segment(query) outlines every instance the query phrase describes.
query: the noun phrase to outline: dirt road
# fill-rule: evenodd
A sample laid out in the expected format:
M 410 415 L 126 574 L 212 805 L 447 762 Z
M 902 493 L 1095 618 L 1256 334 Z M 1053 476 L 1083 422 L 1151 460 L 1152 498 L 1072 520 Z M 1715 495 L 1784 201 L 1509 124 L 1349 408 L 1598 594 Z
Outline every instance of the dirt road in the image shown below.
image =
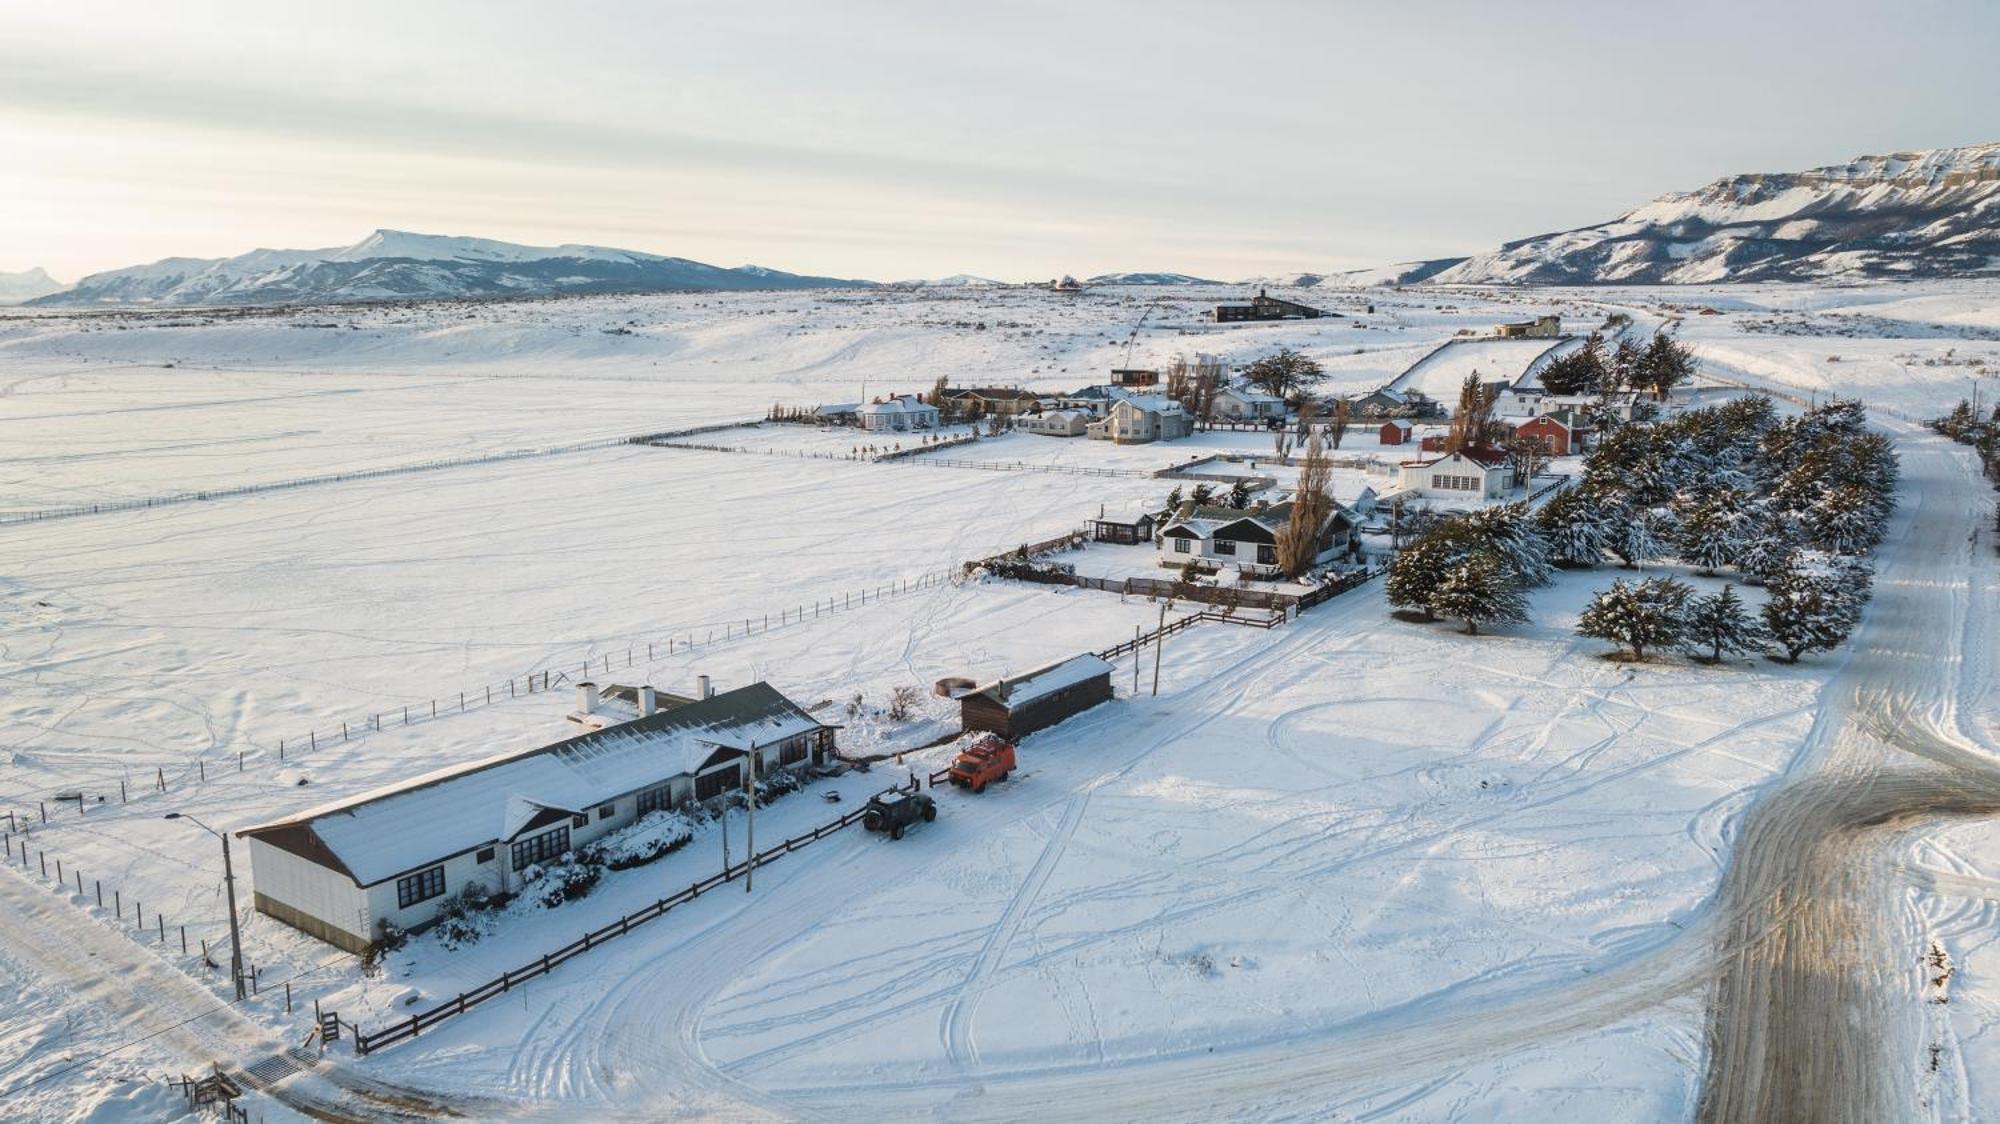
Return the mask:
M 1973 534 L 1991 494 L 1970 470 L 1970 461 L 1938 441 L 1906 441 L 1904 503 L 1913 507 L 1904 541 L 1889 548 L 1867 627 L 1822 719 L 1823 740 L 1784 784 L 1760 802 L 1747 818 L 1719 900 L 1721 961 L 1708 1021 L 1709 1059 L 1697 1116 L 1704 1121 L 1882 1122 L 1918 1116 L 1922 1021 L 1922 933 L 1905 892 L 1910 876 L 1895 862 L 1895 844 L 1913 828 L 1949 818 L 2000 813 L 2000 761 L 1962 730 L 1961 703 L 1984 689 L 1992 640 L 1986 633 L 1992 562 Z

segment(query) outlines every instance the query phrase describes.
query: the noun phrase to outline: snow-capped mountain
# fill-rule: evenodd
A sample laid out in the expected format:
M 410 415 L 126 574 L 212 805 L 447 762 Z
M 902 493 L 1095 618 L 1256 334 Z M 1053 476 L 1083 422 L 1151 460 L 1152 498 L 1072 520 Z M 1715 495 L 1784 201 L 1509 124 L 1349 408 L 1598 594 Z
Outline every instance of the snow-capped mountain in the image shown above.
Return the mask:
M 0 304 L 13 304 L 27 301 L 64 290 L 66 286 L 50 277 L 42 268 L 36 267 L 22 272 L 0 272 Z
M 891 285 L 900 288 L 991 288 L 1002 287 L 1007 283 L 984 277 L 962 273 L 934 279 L 914 279 L 895 282 Z
M 1240 285 L 1275 288 L 1350 287 L 1385 286 L 1416 284 L 1466 260 L 1462 257 L 1447 258 L 1405 262 L 1361 269 L 1293 272 L 1243 280 Z
M 483 239 L 379 230 L 351 246 L 317 250 L 258 250 L 226 259 L 176 258 L 87 276 L 69 290 L 40 297 L 37 304 L 275 304 L 418 298 L 440 299 L 573 293 L 868 286 L 870 282 L 798 275 L 757 266 L 725 268 L 685 259 L 588 245 L 536 247 Z
M 1179 273 L 1165 272 L 1114 272 L 1089 277 L 1084 283 L 1088 285 L 1215 285 L 1221 282 Z
M 1512 242 L 1437 275 L 1438 282 L 1596 283 L 1702 283 L 1740 281 L 1945 277 L 2000 273 L 2000 143 L 1861 157 L 1844 164 L 1791 173 L 1737 175 L 1695 191 L 1665 195 L 1608 223 Z

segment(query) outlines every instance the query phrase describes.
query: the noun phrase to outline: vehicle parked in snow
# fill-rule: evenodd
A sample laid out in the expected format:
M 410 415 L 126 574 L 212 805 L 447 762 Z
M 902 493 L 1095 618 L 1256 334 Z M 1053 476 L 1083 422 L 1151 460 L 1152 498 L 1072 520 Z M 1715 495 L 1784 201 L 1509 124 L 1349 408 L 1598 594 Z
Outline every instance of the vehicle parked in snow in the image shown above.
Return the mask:
M 933 822 L 937 814 L 935 801 L 927 794 L 896 789 L 891 789 L 871 797 L 864 811 L 863 826 L 871 832 L 886 832 L 892 840 L 900 840 L 906 828 L 920 821 Z
M 974 794 L 982 793 L 988 784 L 1006 780 L 1016 764 L 1015 747 L 1009 742 L 996 736 L 989 734 L 961 750 L 950 767 L 948 780 L 955 786 L 970 789 Z

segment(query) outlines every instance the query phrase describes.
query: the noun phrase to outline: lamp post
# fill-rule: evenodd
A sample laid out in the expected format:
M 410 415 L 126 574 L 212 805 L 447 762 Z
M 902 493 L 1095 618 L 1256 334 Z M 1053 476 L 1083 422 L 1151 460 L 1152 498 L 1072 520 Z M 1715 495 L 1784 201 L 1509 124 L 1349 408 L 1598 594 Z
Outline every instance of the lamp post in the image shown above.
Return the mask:
M 231 967 L 235 998 L 239 1002 L 246 998 L 243 974 L 243 961 L 240 938 L 230 845 L 228 836 L 209 827 L 194 817 L 177 812 L 165 813 L 164 819 L 185 819 L 220 839 L 222 843 L 231 945 Z

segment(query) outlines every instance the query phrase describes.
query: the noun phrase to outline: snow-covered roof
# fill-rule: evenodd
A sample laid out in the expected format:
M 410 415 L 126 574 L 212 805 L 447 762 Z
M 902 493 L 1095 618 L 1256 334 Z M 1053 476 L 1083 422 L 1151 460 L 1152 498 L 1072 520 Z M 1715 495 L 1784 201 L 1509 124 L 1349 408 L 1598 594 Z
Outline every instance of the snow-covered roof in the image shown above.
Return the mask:
M 746 751 L 820 729 L 821 724 L 767 684 L 761 682 L 552 744 L 454 767 L 236 832 L 249 837 L 282 829 L 306 827 L 362 887 L 482 845 L 509 839 L 545 808 L 578 813 L 614 797 L 695 772 L 718 750 Z
M 1018 708 L 1068 687 L 1082 683 L 1100 675 L 1108 675 L 1113 669 L 1113 665 L 1094 654 L 1084 653 L 1020 675 L 998 681 L 975 692 L 1010 708 Z
M 902 395 L 871 403 L 861 409 L 861 413 L 878 414 L 936 412 L 936 407 L 921 402 L 915 396 Z
M 1122 404 L 1144 412 L 1162 414 L 1176 414 L 1184 412 L 1180 403 L 1163 395 L 1133 395 L 1122 400 Z
M 1285 400 L 1280 396 L 1268 394 L 1246 387 L 1231 386 L 1222 388 L 1219 394 L 1227 394 L 1243 403 L 1281 403 Z

